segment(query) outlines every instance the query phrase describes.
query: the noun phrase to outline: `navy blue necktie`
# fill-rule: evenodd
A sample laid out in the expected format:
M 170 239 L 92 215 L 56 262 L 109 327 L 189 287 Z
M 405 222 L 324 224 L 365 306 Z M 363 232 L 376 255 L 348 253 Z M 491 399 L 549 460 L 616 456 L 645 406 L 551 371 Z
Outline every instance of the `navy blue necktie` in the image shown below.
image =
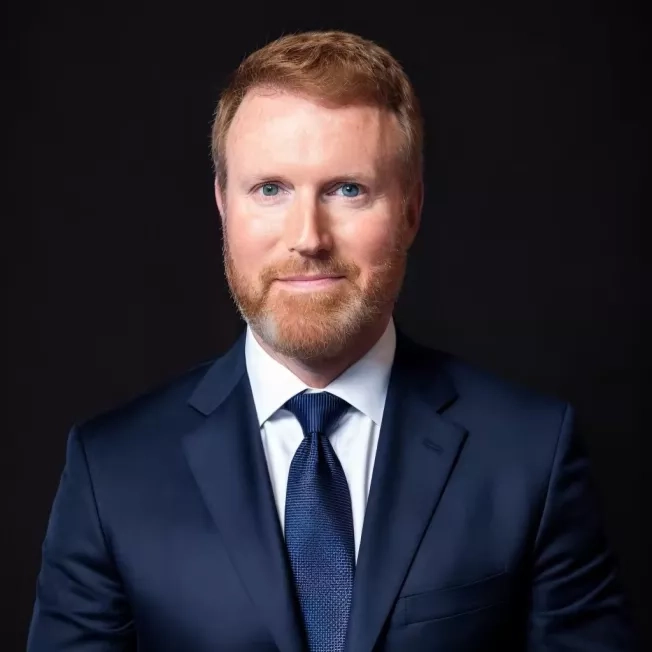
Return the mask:
M 343 651 L 351 605 L 355 564 L 354 537 L 350 493 L 343 469 L 327 437 L 329 432 L 349 406 L 347 402 L 327 392 L 297 394 L 283 406 L 294 414 L 302 426 L 304 438 L 292 459 L 288 479 L 285 514 L 285 537 L 296 588 L 311 652 L 339 652 Z

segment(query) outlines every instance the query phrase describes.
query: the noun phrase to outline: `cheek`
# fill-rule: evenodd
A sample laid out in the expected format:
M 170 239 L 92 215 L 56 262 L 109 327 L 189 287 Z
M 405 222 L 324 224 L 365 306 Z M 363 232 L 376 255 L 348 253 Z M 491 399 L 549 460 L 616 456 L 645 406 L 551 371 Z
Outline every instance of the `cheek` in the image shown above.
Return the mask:
M 397 225 L 382 221 L 374 222 L 370 221 L 353 229 L 349 229 L 346 233 L 342 233 L 340 241 L 340 250 L 343 256 L 360 266 L 363 270 L 373 268 L 385 262 L 390 254 L 396 241 L 396 235 Z
M 255 267 L 261 266 L 268 256 L 268 252 L 272 250 L 277 239 L 276 235 L 265 221 L 242 211 L 230 210 L 227 217 L 226 229 L 231 255 L 235 261 L 246 266 Z

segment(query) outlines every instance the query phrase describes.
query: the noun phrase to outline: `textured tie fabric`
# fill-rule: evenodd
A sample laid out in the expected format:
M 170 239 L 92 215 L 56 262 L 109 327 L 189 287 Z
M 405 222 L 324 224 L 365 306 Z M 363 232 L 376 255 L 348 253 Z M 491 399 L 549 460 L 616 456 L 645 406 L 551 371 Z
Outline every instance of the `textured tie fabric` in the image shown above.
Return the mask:
M 347 402 L 327 392 L 297 394 L 283 406 L 294 414 L 302 426 L 304 438 L 292 459 L 288 479 L 285 514 L 285 537 L 298 598 L 303 616 L 310 652 L 339 652 L 343 651 L 351 605 L 355 564 L 354 536 L 350 494 L 344 471 L 327 437 L 329 432 L 349 406 Z

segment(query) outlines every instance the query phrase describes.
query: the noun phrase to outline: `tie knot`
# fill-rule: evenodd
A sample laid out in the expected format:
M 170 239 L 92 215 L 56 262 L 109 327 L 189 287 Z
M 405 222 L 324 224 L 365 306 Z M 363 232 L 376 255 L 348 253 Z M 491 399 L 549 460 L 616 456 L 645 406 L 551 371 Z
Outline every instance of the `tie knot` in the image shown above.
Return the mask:
M 301 392 L 293 397 L 285 403 L 284 407 L 294 414 L 301 425 L 305 436 L 312 433 L 327 434 L 348 408 L 349 404 L 342 399 L 328 392 L 311 393 Z

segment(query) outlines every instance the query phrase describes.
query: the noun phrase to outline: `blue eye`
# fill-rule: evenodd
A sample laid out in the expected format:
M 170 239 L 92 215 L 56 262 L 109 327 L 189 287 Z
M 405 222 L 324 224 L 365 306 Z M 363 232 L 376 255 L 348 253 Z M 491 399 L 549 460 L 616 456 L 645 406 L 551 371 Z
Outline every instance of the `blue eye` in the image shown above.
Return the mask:
M 272 183 L 267 183 L 263 185 L 262 184 L 261 188 L 263 196 L 270 197 L 276 196 L 279 191 L 279 185 Z
M 345 197 L 354 198 L 358 196 L 361 192 L 360 187 L 356 184 L 351 183 L 347 183 L 340 186 L 341 191 Z

